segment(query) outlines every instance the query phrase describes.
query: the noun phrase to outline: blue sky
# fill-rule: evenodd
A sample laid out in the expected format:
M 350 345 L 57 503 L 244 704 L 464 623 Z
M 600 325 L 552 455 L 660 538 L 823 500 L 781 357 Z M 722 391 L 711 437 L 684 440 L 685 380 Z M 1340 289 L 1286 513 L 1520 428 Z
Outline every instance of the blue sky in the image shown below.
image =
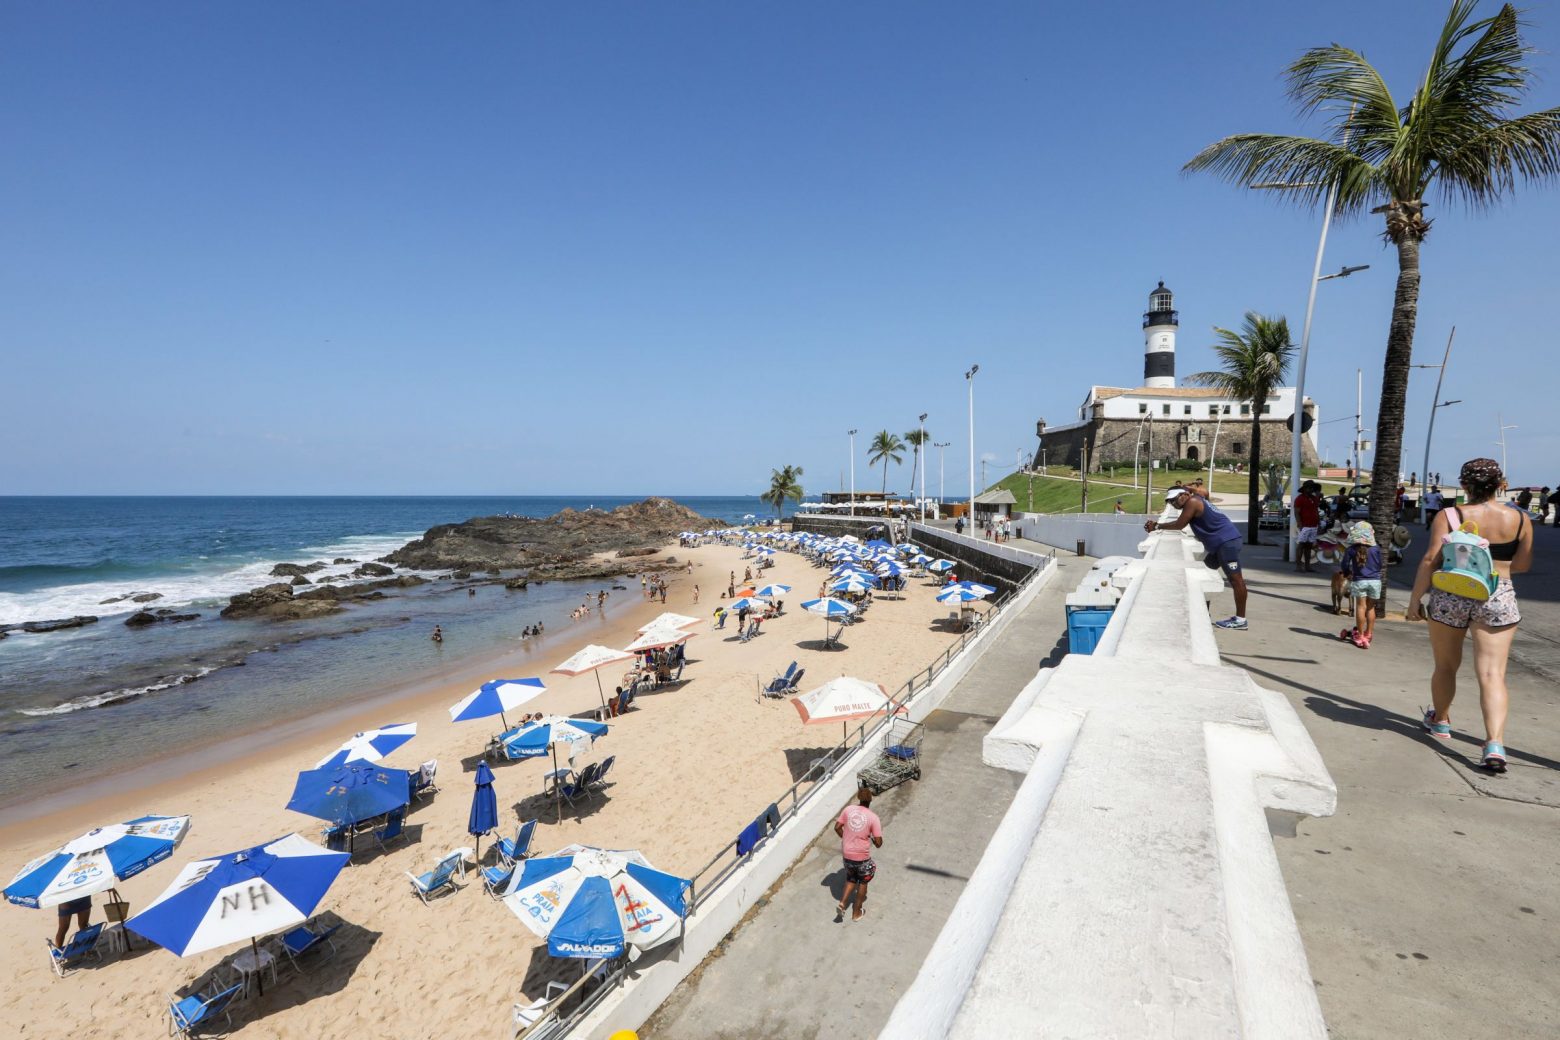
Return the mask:
M 1178 293 L 1180 374 L 1211 366 L 1211 325 L 1236 326 L 1247 308 L 1288 315 L 1298 337 L 1320 215 L 1178 171 L 1201 146 L 1232 131 L 1303 129 L 1283 97 L 1281 68 L 1306 47 L 1336 39 L 1365 51 L 1401 95 L 1412 89 L 1445 11 L 1437 2 L 1175 5 L 1161 3 L 547 4 L 0 4 L 7 59 L 0 67 L 0 213 L 1 493 L 742 493 L 763 488 L 772 465 L 803 464 L 809 491 L 837 487 L 848 464 L 846 429 L 908 431 L 921 411 L 947 452 L 949 491 L 967 483 L 965 368 L 976 361 L 976 448 L 999 468 L 1033 445 L 1034 420 L 1070 418 L 1090 383 L 1135 385 L 1141 374 L 1141 313 L 1158 278 Z M 1515 480 L 1560 482 L 1551 372 L 1560 188 L 1540 186 L 1483 215 L 1440 210 L 1426 250 L 1416 360 L 1437 361 L 1453 323 L 1455 346 L 1432 468 L 1491 453 L 1502 413 Z M 1320 287 L 1309 387 L 1327 419 L 1353 413 L 1355 367 L 1365 368 L 1367 427 L 1372 427 L 1396 267 L 1372 220 L 1336 226 L 1326 263 L 1373 266 Z M 1537 8 L 1529 36 L 1542 78 L 1528 108 L 1560 105 L 1560 10 Z M 1411 384 L 1405 455 L 1418 470 L 1433 371 Z M 1341 457 L 1351 423 L 1324 426 L 1322 444 Z M 857 485 L 875 487 L 861 435 Z M 889 486 L 908 489 L 908 458 Z

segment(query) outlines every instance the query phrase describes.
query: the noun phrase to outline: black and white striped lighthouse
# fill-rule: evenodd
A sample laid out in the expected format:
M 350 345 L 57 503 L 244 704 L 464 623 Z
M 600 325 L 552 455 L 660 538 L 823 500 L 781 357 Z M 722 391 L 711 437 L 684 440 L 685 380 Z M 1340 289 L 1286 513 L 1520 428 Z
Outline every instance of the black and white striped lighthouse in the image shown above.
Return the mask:
M 1144 314 L 1145 362 L 1143 386 L 1149 388 L 1171 388 L 1175 386 L 1175 340 L 1179 317 L 1174 307 L 1172 293 L 1161 280 L 1150 295 L 1148 311 Z

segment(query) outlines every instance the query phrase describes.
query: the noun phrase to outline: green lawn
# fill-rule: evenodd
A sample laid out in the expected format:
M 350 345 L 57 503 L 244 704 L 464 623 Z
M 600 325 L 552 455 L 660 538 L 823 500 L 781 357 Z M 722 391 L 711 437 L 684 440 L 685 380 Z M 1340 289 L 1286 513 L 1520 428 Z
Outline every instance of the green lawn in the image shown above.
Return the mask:
M 1076 470 L 1068 467 L 1050 466 L 1048 476 L 1029 477 L 1022 473 L 1011 473 L 986 489 L 1005 488 L 1012 492 L 1017 500 L 1016 510 L 1027 512 L 1080 512 L 1081 486 Z M 1113 476 L 1109 470 L 1090 475 L 1089 513 L 1112 513 L 1119 498 L 1126 512 L 1144 513 L 1143 487 L 1131 487 L 1133 476 L 1131 467 L 1117 467 Z M 1154 471 L 1153 484 L 1156 491 L 1151 507 L 1156 514 L 1162 506 L 1162 489 L 1179 480 L 1184 481 L 1200 476 L 1206 481 L 1206 471 L 1162 470 Z M 1244 497 L 1247 491 L 1248 475 L 1215 472 L 1212 490 L 1217 495 Z M 1322 480 L 1324 494 L 1331 494 L 1347 486 L 1347 482 Z M 1146 474 L 1140 469 L 1139 480 L 1146 480 Z M 1259 478 L 1259 495 L 1263 487 Z

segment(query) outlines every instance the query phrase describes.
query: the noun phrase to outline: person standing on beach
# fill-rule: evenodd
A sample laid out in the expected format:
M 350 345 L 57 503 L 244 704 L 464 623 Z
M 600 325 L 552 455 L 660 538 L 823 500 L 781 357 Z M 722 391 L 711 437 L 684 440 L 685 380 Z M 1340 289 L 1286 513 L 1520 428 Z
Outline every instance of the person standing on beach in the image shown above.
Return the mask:
M 667 587 L 665 583 L 660 584 L 660 602 L 664 605 L 667 601 Z
M 1211 569 L 1221 569 L 1230 582 L 1235 600 L 1235 614 L 1229 618 L 1213 623 L 1219 628 L 1242 631 L 1249 627 L 1245 615 L 1248 591 L 1239 562 L 1241 539 L 1240 531 L 1229 518 L 1210 503 L 1185 487 L 1176 486 L 1165 491 L 1166 503 L 1181 511 L 1176 520 L 1161 524 L 1155 520 L 1147 520 L 1144 525 L 1145 531 L 1190 529 L 1204 547 L 1204 565 Z
M 76 919 L 77 931 L 88 927 L 92 905 L 91 895 L 58 904 L 57 911 L 57 930 L 53 945 L 57 948 L 63 947 L 72 917 Z
M 835 830 L 842 840 L 842 853 L 846 882 L 843 895 L 836 908 L 835 922 L 841 922 L 847 905 L 852 905 L 852 921 L 863 919 L 867 888 L 875 876 L 875 864 L 871 855 L 873 848 L 882 848 L 883 838 L 881 820 L 870 808 L 873 795 L 869 788 L 861 787 L 857 793 L 858 804 L 844 808 L 835 823 Z
M 699 587 L 696 583 L 693 587 L 693 603 L 698 605 L 700 593 Z

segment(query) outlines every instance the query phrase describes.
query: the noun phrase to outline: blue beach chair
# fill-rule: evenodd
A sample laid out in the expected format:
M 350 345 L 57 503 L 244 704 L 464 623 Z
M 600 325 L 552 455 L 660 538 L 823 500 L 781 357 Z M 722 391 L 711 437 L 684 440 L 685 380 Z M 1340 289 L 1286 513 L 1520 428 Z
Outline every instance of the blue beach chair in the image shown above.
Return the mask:
M 186 1038 L 194 1037 L 197 1032 L 210 1027 L 218 1015 L 222 1016 L 227 1026 L 231 1027 L 230 1005 L 243 988 L 243 983 L 238 983 L 209 997 L 197 993 L 181 998 L 169 997 L 170 1030 Z
M 280 943 L 282 950 L 288 957 L 295 969 L 302 970 L 298 962 L 304 955 L 328 945 L 332 957 L 336 952 L 332 936 L 343 926 L 339 923 L 323 931 L 314 931 L 306 925 L 294 929 L 281 936 Z
M 386 819 L 386 825 L 382 828 L 373 832 L 372 836 L 383 851 L 387 843 L 405 837 L 404 830 L 404 809 L 391 812 Z
M 784 673 L 772 679 L 763 692 L 768 695 L 775 696 L 783 695 L 787 688 L 792 684 L 793 678 L 798 670 L 796 661 L 792 661 Z
M 529 820 L 520 826 L 513 840 L 501 838 L 497 846 L 499 856 L 504 863 L 511 865 L 527 856 L 537 824 L 537 820 Z
M 96 948 L 104 926 L 101 922 L 78 931 L 64 947 L 57 947 L 46 939 L 50 954 L 52 968 L 59 977 L 64 978 L 72 969 L 79 968 L 82 962 L 89 956 L 101 962 L 101 954 Z
M 600 790 L 604 790 L 607 775 L 615 763 L 615 754 L 603 760 L 592 784 L 593 788 Z
M 446 857 L 433 870 L 420 875 L 406 874 L 411 882 L 414 893 L 426 906 L 429 902 L 430 898 L 445 890 L 458 891 L 459 887 L 455 882 L 454 877 L 460 861 L 459 854 Z
M 597 764 L 591 763 L 584 767 L 572 781 L 566 781 L 561 785 L 561 796 L 572 805 L 580 796 L 588 796 L 599 778 L 600 768 Z
M 505 866 L 484 867 L 481 871 L 484 888 L 489 895 L 495 898 L 500 898 L 503 890 L 510 882 L 516 868 L 512 862 Z

